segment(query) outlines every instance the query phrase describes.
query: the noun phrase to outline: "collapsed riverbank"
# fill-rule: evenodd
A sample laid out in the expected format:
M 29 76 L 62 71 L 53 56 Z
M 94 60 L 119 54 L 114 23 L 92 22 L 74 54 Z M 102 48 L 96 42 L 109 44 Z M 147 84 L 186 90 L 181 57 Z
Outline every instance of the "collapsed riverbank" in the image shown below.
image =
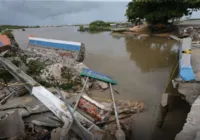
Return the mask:
M 164 38 L 150 37 L 142 39 L 138 39 L 133 37 L 120 37 L 119 39 L 112 36 L 111 37 L 109 32 L 104 32 L 96 34 L 84 33 L 75 32 L 77 28 L 71 27 L 72 28 L 65 27 L 55 28 L 26 29 L 25 33 L 20 30 L 14 31 L 14 35 L 20 47 L 24 49 L 27 48 L 27 38 L 28 34 L 40 35 L 41 37 L 76 41 L 80 41 L 86 44 L 86 57 L 84 63 L 91 68 L 111 76 L 119 82 L 119 85 L 115 87 L 119 93 L 115 95 L 116 99 L 120 100 L 126 100 L 130 99 L 143 101 L 148 108 L 142 113 L 135 116 L 134 119 L 134 135 L 135 139 L 140 138 L 140 134 L 147 139 L 150 138 L 150 133 L 152 122 L 152 120 L 156 120 L 154 111 L 156 106 L 159 107 L 160 103 L 161 95 L 169 77 L 171 70 L 173 66 L 176 55 L 177 45 L 175 41 Z M 109 91 L 105 92 L 98 91 L 94 92 L 92 90 L 91 95 L 99 98 L 103 98 L 110 99 Z M 67 31 L 70 34 L 66 34 Z
M 3 54 L 4 58 L 1 61 L 4 72 L 7 68 L 11 74 L 16 78 L 21 80 L 26 83 L 18 83 L 22 84 L 21 87 L 25 86 L 30 91 L 29 87 L 31 84 L 26 82 L 26 79 L 32 79 L 28 75 L 32 75 L 30 76 L 38 82 L 37 85 L 40 84 L 46 87 L 58 87 L 62 89 L 62 92 L 66 94 L 67 98 L 71 98 L 71 93 L 79 93 L 80 87 L 84 85 L 80 82 L 87 80 L 76 73 L 79 73 L 82 67 L 87 67 L 82 64 L 75 64 L 74 61 L 67 61 L 75 57 L 69 57 L 66 59 L 64 59 L 65 55 L 58 56 L 55 58 L 52 56 L 58 54 L 65 52 L 58 52 L 58 50 L 51 50 L 53 49 L 46 50 L 43 48 L 35 47 L 31 47 L 31 43 L 29 43 L 29 50 L 21 50 L 18 46 L 15 46 L 16 50 L 15 52 L 11 49 L 7 51 Z M 142 102 L 124 101 L 118 101 L 117 106 L 118 106 L 119 116 L 121 123 L 125 132 L 127 137 L 130 137 L 130 125 L 131 117 L 130 113 L 138 113 L 144 110 L 144 106 Z M 6 125 L 6 122 L 9 121 L 5 114 L 10 111 L 8 106 L 11 106 L 15 114 L 15 107 L 13 106 L 13 102 L 16 102 L 17 106 L 23 106 L 30 107 L 25 103 L 20 101 L 24 98 L 22 94 L 16 94 L 4 92 L 14 83 L 12 78 L 12 84 L 10 80 L 1 88 L 2 98 L 4 100 L 1 110 L 2 115 L 3 119 L 0 121 L 4 122 L 2 124 Z M 115 121 L 113 116 L 111 120 L 101 123 L 103 122 L 94 121 L 100 125 L 106 124 L 105 131 L 109 131 L 109 134 L 113 137 L 116 130 L 116 124 L 111 122 Z M 31 116 L 32 112 L 28 112 L 31 114 L 25 114 L 28 113 L 23 111 L 18 113 L 20 121 L 20 134 L 24 134 L 25 130 L 25 137 L 29 135 L 26 128 L 24 131 L 23 120 Z M 87 91 L 93 86 L 98 85 L 103 90 L 108 89 L 108 84 L 97 80 L 90 79 L 87 84 L 85 92 L 88 93 Z M 47 123 L 40 120 L 35 119 L 30 122 L 24 126 L 29 128 L 32 121 L 40 121 L 32 124 L 37 125 L 43 123 Z M 15 130 L 10 136 L 7 132 L 7 130 L 1 133 L 1 137 L 13 137 L 13 133 L 19 131 Z M 45 135 L 53 132 L 52 129 L 45 130 Z M 33 98 L 26 95 L 23 95 L 27 98 Z M 16 71 L 21 71 L 19 76 Z M 20 114 L 24 118 L 20 120 Z M 48 128 L 51 123 L 47 125 L 44 125 Z M 10 118 L 13 115 L 11 110 Z M 125 110 L 126 115 L 122 115 Z M 32 131 L 31 135 L 36 135 Z M 36 131 L 35 127 L 31 128 Z M 38 113 L 41 111 L 37 110 L 36 112 Z M 110 121 L 111 125 L 107 125 Z M 58 126 L 62 126 L 62 124 L 58 124 Z M 51 126 L 52 128 L 57 127 L 55 126 Z M 45 112 L 49 110 L 46 108 Z M 53 55 L 49 55 L 50 52 Z M 18 85 L 13 84 L 17 87 Z M 129 120 L 127 117 L 128 114 Z M 6 99 L 4 98 L 6 95 Z M 12 98 L 8 97 L 12 96 Z M 126 120 L 122 120 L 126 118 Z

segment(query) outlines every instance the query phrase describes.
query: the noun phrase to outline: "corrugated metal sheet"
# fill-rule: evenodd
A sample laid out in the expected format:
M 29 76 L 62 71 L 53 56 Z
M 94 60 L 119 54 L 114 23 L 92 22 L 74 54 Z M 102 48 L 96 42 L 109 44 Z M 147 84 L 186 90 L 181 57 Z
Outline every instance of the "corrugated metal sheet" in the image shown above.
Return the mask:
M 39 38 L 33 37 L 29 37 L 29 45 L 37 46 L 46 47 L 54 48 L 59 49 L 74 51 L 80 51 L 81 43 L 77 42 L 73 42 L 58 40 L 49 39 Z
M 0 35 L 0 47 L 10 45 L 11 43 L 9 38 L 5 35 Z

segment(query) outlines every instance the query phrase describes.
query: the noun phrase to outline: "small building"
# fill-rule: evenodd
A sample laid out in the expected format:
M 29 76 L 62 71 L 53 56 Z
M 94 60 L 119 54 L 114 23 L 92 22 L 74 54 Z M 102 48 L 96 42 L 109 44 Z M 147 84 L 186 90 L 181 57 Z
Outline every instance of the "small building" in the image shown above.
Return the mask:
M 0 53 L 4 51 L 9 49 L 11 45 L 11 42 L 9 38 L 5 35 L 0 35 Z
M 117 26 L 117 24 L 111 24 L 109 25 L 113 28 L 116 28 Z

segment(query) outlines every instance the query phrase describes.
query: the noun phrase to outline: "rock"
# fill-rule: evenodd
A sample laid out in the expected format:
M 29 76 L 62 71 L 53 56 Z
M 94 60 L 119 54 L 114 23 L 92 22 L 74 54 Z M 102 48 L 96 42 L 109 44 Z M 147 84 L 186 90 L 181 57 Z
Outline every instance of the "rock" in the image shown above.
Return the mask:
M 76 68 L 77 73 L 80 73 L 83 68 L 88 68 L 85 64 L 81 63 L 75 65 L 75 70 Z M 87 91 L 90 89 L 88 88 L 92 86 L 92 83 L 88 80 L 85 90 L 86 88 L 86 92 Z M 82 85 L 84 85 L 86 80 L 84 79 L 86 78 L 81 78 Z
M 199 115 L 200 110 L 199 106 L 200 100 L 200 96 L 198 96 L 198 97 L 192 105 L 190 112 L 189 112 L 185 123 L 181 131 L 176 135 L 175 140 L 199 140 L 199 136 L 200 120 L 200 113 Z
M 39 133 L 43 131 L 43 127 L 39 126 L 35 126 L 34 128 L 37 133 Z
M 79 63 L 74 66 L 74 67 L 79 74 L 83 68 L 88 68 L 85 64 L 81 63 Z
M 18 111 L 15 111 L 15 112 L 9 115 L 0 121 L 0 139 L 12 138 L 16 138 L 15 139 L 23 137 L 25 135 L 24 130 L 24 123 L 21 116 Z
M 0 96 L 0 100 L 2 100 L 6 95 L 6 93 L 1 93 Z
M 144 103 L 140 101 L 134 101 L 130 100 L 122 101 L 118 100 L 120 101 L 116 101 L 116 104 L 119 115 L 121 113 L 128 113 L 126 114 L 131 113 L 136 113 L 141 112 L 145 109 L 144 107 Z
M 108 87 L 108 83 L 98 80 L 95 79 L 96 83 L 103 89 L 107 89 Z M 76 65 L 75 64 L 75 69 L 78 70 L 76 71 L 80 73 L 83 68 L 88 68 L 85 64 L 81 63 L 80 63 Z M 88 87 L 90 87 L 89 84 Z M 84 82 L 83 83 L 84 85 Z
M 135 26 L 129 29 L 130 31 L 140 33 L 149 33 L 150 31 L 148 25 L 142 24 L 144 25 Z
M 186 33 L 192 32 L 193 31 L 193 27 L 191 26 L 184 29 L 185 34 Z
M 84 60 L 85 56 L 85 45 L 82 43 L 81 42 L 80 50 L 76 59 L 77 62 L 82 62 Z
M 33 57 L 35 58 L 32 57 L 30 58 L 28 58 L 26 59 L 26 63 L 29 63 L 31 61 L 36 61 L 40 58 L 37 57 Z
M 104 90 L 108 88 L 108 83 L 102 81 L 96 80 L 97 84 L 103 89 L 104 89 Z
M 57 128 L 52 130 L 51 135 L 51 140 L 59 140 L 60 139 L 60 135 L 61 129 L 60 127 Z
M 50 76 L 52 76 L 54 80 L 55 79 L 61 79 L 61 68 L 64 66 L 62 64 L 58 63 L 54 64 L 51 65 L 46 67 L 44 71 L 43 69 L 43 72 L 40 76 L 42 80 L 47 81 Z
M 140 34 L 138 37 L 138 39 L 142 39 L 150 36 L 147 34 Z

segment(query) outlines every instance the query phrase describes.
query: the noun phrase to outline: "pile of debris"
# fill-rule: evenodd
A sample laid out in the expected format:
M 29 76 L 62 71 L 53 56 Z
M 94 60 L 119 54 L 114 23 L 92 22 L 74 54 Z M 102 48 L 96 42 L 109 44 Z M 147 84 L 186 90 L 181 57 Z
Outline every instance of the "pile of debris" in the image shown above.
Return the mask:
M 7 77 L 1 77 L 0 82 L 0 100 L 1 104 L 0 109 L 0 138 L 4 139 L 8 138 L 15 139 L 49 139 L 54 140 L 67 138 L 74 139 L 85 139 L 82 133 L 87 132 L 86 135 L 90 137 L 91 134 L 95 136 L 95 139 L 115 139 L 114 133 L 117 129 L 114 113 L 111 102 L 98 102 L 88 96 L 88 92 L 91 88 L 98 87 L 104 90 L 108 88 L 108 83 L 90 78 L 86 85 L 83 95 L 79 95 L 81 89 L 86 82 L 86 78 L 80 75 L 81 70 L 88 67 L 82 63 L 77 63 L 72 57 L 61 61 L 55 61 L 54 57 L 46 55 L 39 54 L 34 51 L 21 51 L 17 46 L 14 53 L 12 49 L 7 51 L 8 52 L 3 55 L 6 56 L 6 61 L 12 62 L 9 66 L 28 78 L 29 78 L 29 81 L 37 81 L 36 87 L 39 90 L 43 90 L 50 95 L 59 102 L 57 103 L 63 102 L 68 105 L 58 105 L 59 108 L 69 113 L 74 108 L 76 104 L 78 105 L 72 114 L 73 121 L 71 125 L 71 128 L 68 132 L 62 118 L 62 114 L 57 115 L 53 110 L 58 108 L 52 108 L 47 106 L 50 98 L 45 96 L 47 101 L 42 101 L 35 97 L 32 91 L 33 96 L 29 94 L 30 90 L 25 89 L 27 83 L 24 83 L 14 76 L 12 72 L 11 72 L 14 77 L 7 79 Z M 143 102 L 133 101 L 116 101 L 117 107 L 119 115 L 120 123 L 128 139 L 130 138 L 131 130 L 131 125 L 132 115 L 144 111 L 144 106 Z M 5 64 L 2 64 L 0 71 L 10 72 L 8 68 L 4 69 Z M 48 90 L 43 87 L 49 87 Z M 67 131 L 67 135 L 63 134 Z M 62 89 L 60 91 L 56 88 Z M 28 76 L 29 74 L 33 79 Z
M 7 93 L 12 95 L 8 98 L 1 98 L 1 102 L 3 99 L 4 101 L 0 107 L 0 126 L 5 129 L 0 129 L 0 138 L 8 138 L 15 137 L 23 139 L 53 139 L 55 131 L 59 131 L 57 135 L 60 137 L 61 129 L 63 125 L 62 121 L 53 114 L 48 108 L 32 95 L 28 94 L 21 96 L 17 94 L 8 91 L 9 86 L 5 86 L 4 88 L 1 88 L 1 96 L 5 92 L 9 92 Z M 88 96 L 85 93 L 80 100 L 77 109 L 77 113 L 80 113 L 79 119 L 82 125 L 89 129 L 90 125 L 86 121 L 80 120 L 82 115 L 90 121 L 93 125 L 97 125 L 98 129 L 102 130 L 103 136 L 108 137 L 109 135 L 109 139 L 114 138 L 114 134 L 117 129 L 114 113 L 112 109 L 112 103 L 108 102 L 109 103 L 100 103 L 92 99 Z M 131 131 L 131 127 L 132 115 L 136 113 L 142 112 L 144 110 L 144 106 L 143 102 L 123 101 L 117 101 L 117 107 L 119 114 L 120 123 L 127 137 L 130 137 Z M 80 94 L 71 94 L 64 92 L 66 91 L 61 91 L 65 98 L 67 102 L 73 108 L 79 95 Z M 70 138 L 76 137 L 76 139 L 80 139 L 78 134 L 74 133 Z M 55 92 L 56 90 L 54 89 L 54 94 L 59 97 L 59 95 Z M 11 118 L 15 117 L 15 119 Z
M 191 37 L 193 41 L 197 41 L 198 40 L 199 42 L 200 38 L 200 29 L 199 28 L 195 28 L 192 26 L 188 26 L 190 27 L 179 27 L 179 38 Z

